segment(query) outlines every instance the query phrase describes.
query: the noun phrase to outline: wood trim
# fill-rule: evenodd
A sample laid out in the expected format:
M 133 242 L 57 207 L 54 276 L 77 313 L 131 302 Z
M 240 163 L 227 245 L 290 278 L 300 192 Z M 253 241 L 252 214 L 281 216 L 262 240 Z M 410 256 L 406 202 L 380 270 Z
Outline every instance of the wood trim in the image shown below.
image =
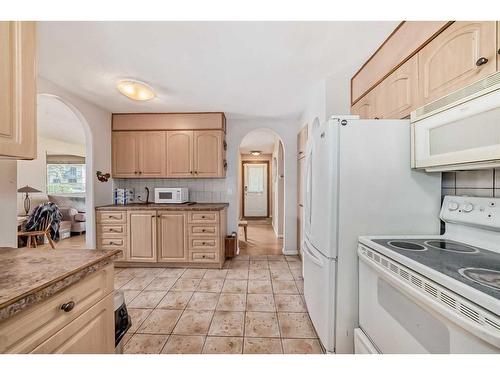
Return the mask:
M 221 115 L 222 122 L 221 127 L 215 128 L 200 128 L 202 129 L 195 128 L 185 129 L 186 130 L 220 130 L 226 133 L 226 128 L 227 120 L 224 112 L 212 112 L 208 111 L 206 112 L 128 112 L 122 113 L 120 112 L 112 113 L 111 130 L 114 131 L 142 131 L 143 129 L 114 129 L 114 122 L 115 116 L 142 115 L 205 115 Z M 183 129 L 177 129 L 144 129 L 145 130 L 181 130 L 185 130 Z
M 270 202 L 271 198 L 270 179 L 270 164 L 268 160 L 256 161 L 243 160 L 241 163 L 242 172 L 241 175 L 242 176 L 241 183 L 241 195 L 242 209 L 241 216 L 243 217 L 252 218 L 254 217 L 249 217 L 244 215 L 245 211 L 244 188 L 245 173 L 244 164 L 267 164 L 267 203 L 266 216 L 264 217 L 259 216 L 254 218 L 270 218 Z
M 352 77 L 350 81 L 350 96 L 351 106 L 355 104 L 365 96 L 396 70 L 415 55 L 421 50 L 442 32 L 451 25 L 455 21 L 449 21 L 437 31 L 429 38 L 422 44 L 394 67 L 391 69 L 377 81 L 371 86 L 360 96 L 353 102 L 353 81 L 357 76 L 365 67 L 375 56 L 383 47 L 395 34 L 403 25 L 407 21 L 402 21 L 388 37 L 384 41 L 379 47 Z

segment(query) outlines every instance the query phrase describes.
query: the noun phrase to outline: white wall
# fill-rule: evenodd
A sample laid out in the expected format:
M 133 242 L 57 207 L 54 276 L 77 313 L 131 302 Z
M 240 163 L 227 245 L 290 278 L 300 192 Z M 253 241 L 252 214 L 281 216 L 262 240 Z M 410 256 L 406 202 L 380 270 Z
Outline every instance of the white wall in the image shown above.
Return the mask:
M 227 149 L 228 163 L 228 168 L 226 180 L 226 196 L 230 205 L 228 211 L 228 232 L 237 231 L 238 215 L 239 214 L 238 193 L 239 145 L 246 134 L 253 130 L 264 128 L 270 129 L 276 132 L 283 142 L 284 146 L 285 162 L 285 191 L 284 198 L 285 214 L 284 239 L 284 254 L 297 254 L 296 222 L 297 218 L 297 204 L 296 200 L 297 192 L 296 186 L 297 176 L 296 152 L 297 142 L 297 132 L 298 126 L 296 120 L 285 121 L 267 120 L 248 120 L 228 119 L 227 133 L 228 151 Z
M 272 157 L 276 159 L 276 168 L 277 166 L 276 178 L 273 182 L 273 210 L 274 214 L 272 220 L 272 225 L 275 232 L 278 237 L 283 237 L 284 229 L 284 193 L 285 189 L 284 172 L 284 151 L 283 146 L 280 140 L 276 140 L 275 147 Z
M 325 84 L 326 102 L 325 110 L 326 112 L 326 119 L 333 115 L 345 115 L 350 114 L 350 80 L 355 72 L 352 68 L 345 68 L 343 69 L 339 69 L 334 73 L 327 77 Z
M 41 191 L 43 193 L 34 193 L 29 195 L 34 202 L 38 196 L 42 199 L 45 199 L 47 185 L 46 180 L 47 175 L 46 170 L 46 154 L 75 155 L 85 157 L 85 144 L 74 144 L 46 138 L 42 137 L 38 137 L 37 148 L 37 159 L 33 160 L 19 160 L 17 163 L 17 187 L 19 188 L 28 185 Z M 24 194 L 17 194 L 17 208 L 19 214 L 24 214 Z M 33 207 L 33 201 L 31 206 Z
M 17 169 L 16 167 L 17 163 L 15 160 L 0 160 L 0 206 L 1 210 L 0 219 L 0 247 L 17 247 L 17 223 L 16 225 L 17 209 L 16 205 L 17 185 L 16 181 Z
M 305 125 L 307 124 L 310 130 L 313 122 L 315 118 L 319 118 L 320 122 L 326 121 L 326 81 L 322 80 L 312 87 L 308 96 L 308 100 L 306 105 L 301 115 L 300 120 L 298 126 L 297 132 Z
M 86 225 L 87 229 L 86 244 L 88 248 L 95 248 L 95 221 L 94 206 L 112 203 L 112 182 L 103 183 L 98 181 L 95 175 L 96 171 L 111 172 L 111 113 L 73 94 L 45 79 L 38 76 L 38 93 L 53 95 L 70 107 L 82 122 L 85 128 L 87 189 L 86 209 L 87 213 L 87 220 Z

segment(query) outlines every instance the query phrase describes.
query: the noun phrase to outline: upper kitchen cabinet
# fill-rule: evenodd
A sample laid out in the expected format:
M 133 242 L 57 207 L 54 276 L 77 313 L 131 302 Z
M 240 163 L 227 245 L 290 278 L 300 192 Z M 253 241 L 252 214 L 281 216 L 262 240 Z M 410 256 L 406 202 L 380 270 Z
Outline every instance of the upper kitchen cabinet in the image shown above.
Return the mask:
M 172 131 L 167 133 L 167 176 L 174 178 L 179 178 L 194 177 L 193 160 L 193 131 Z
M 215 130 L 216 131 L 195 131 L 193 136 L 194 142 L 194 171 L 195 177 L 221 177 L 225 175 L 226 163 L 224 156 L 225 151 L 224 140 L 224 136 L 223 132 Z
M 35 159 L 37 155 L 36 101 L 36 22 L 25 22 L 1 21 L 0 26 L 0 157 L 16 159 Z
M 390 75 L 379 85 L 377 93 L 377 110 L 380 118 L 395 119 L 403 118 L 409 116 L 411 111 L 418 107 L 419 103 L 418 96 L 418 71 L 417 56 L 415 55 Z
M 357 115 L 362 119 L 371 119 L 380 118 L 380 115 L 377 110 L 376 103 L 376 98 L 378 87 L 369 92 L 351 107 L 351 114 Z
M 376 51 L 363 65 L 355 75 L 351 78 L 351 104 L 356 103 L 359 99 L 376 86 L 386 77 L 399 66 L 442 30 L 451 23 L 447 21 L 406 21 L 400 23 L 390 36 L 384 41 Z
M 113 132 L 112 137 L 113 165 L 112 169 L 113 177 L 118 178 L 152 178 L 165 176 L 167 172 L 167 165 L 165 159 L 167 154 L 166 143 L 166 136 L 165 132 L 157 131 L 125 131 L 123 132 Z
M 225 118 L 224 113 L 179 113 L 167 114 L 113 114 L 113 177 L 126 178 L 216 178 L 225 177 L 227 165 L 226 161 Z
M 496 40 L 496 22 L 467 22 L 455 22 L 434 39 L 418 53 L 419 79 L 419 93 L 422 104 L 426 104 L 470 84 L 495 72 L 496 66 L 497 45 Z

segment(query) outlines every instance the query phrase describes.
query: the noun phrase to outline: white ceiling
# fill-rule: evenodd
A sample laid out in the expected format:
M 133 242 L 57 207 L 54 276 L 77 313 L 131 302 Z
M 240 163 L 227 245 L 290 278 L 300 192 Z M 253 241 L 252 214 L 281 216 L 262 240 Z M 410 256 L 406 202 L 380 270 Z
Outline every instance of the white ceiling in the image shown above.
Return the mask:
M 278 139 L 277 135 L 273 131 L 264 129 L 259 129 L 250 132 L 245 136 L 241 142 L 240 147 L 240 153 L 245 154 L 249 153 L 251 151 L 261 151 L 262 153 L 269 154 L 273 153 L 275 143 Z
M 85 134 L 81 123 L 72 110 L 58 99 L 47 95 L 38 95 L 37 100 L 37 124 L 39 136 L 64 142 L 74 144 L 85 144 Z
M 337 69 L 356 70 L 399 23 L 390 21 L 357 22 L 124 22 L 39 22 L 39 69 L 40 75 L 76 94 L 113 112 L 223 111 L 231 118 L 264 117 L 289 118 L 299 116 L 304 108 L 310 89 Z M 123 78 L 133 78 L 147 82 L 156 90 L 158 97 L 150 102 L 141 103 L 133 102 L 119 94 L 115 87 L 116 81 Z

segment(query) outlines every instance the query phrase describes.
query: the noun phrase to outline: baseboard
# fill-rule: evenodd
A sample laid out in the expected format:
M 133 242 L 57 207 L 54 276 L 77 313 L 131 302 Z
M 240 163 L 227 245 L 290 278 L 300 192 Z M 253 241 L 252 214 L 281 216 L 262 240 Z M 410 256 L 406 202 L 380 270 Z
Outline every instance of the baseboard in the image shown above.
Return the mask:
M 288 256 L 292 256 L 299 255 L 299 254 L 298 250 L 289 250 L 283 249 L 283 254 Z

